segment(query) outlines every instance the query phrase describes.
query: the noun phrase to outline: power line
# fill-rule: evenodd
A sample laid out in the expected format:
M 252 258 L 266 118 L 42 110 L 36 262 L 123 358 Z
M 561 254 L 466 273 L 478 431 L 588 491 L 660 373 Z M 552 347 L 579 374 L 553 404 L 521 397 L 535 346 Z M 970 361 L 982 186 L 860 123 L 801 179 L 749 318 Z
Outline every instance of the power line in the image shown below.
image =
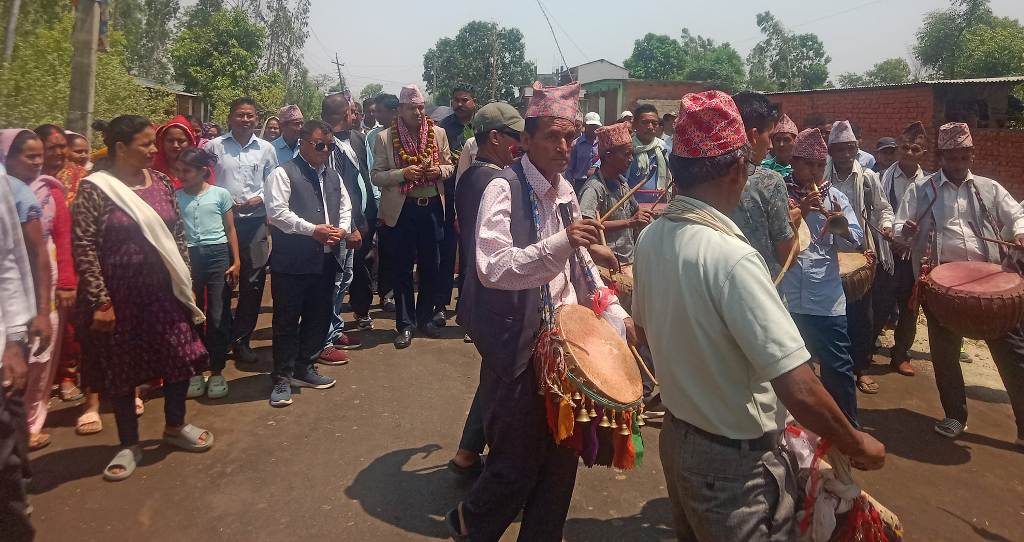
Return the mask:
M 557 49 L 561 58 L 563 67 L 568 68 L 568 64 L 565 59 L 564 54 L 559 43 L 558 39 L 547 13 L 543 5 L 539 0 L 537 0 L 538 7 L 539 7 L 548 25 Z M 571 72 L 569 72 L 570 76 L 571 78 Z
M 802 27 L 845 14 L 858 10 L 862 8 L 881 3 L 888 0 L 872 0 L 867 2 L 836 12 L 790 26 L 786 27 L 791 30 Z M 745 43 L 764 38 L 760 33 L 758 35 L 740 40 L 731 42 L 733 45 Z
M 567 31 L 560 23 L 558 19 L 552 14 L 551 17 L 554 21 L 555 24 L 562 32 L 570 42 L 582 56 L 584 60 L 590 58 L 582 49 Z

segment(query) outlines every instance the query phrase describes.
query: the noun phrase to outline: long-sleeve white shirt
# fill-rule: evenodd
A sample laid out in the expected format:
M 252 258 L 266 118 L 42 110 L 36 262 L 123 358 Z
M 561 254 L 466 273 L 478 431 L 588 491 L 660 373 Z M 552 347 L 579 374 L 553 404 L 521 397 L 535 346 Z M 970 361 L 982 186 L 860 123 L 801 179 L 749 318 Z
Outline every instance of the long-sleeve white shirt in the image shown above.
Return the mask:
M 507 182 L 492 181 L 483 192 L 478 212 L 477 227 L 476 261 L 478 276 L 485 287 L 506 290 L 516 290 L 536 288 L 548 283 L 554 306 L 579 303 L 578 293 L 574 289 L 571 277 L 570 258 L 574 250 L 562 225 L 558 210 L 559 204 L 568 204 L 573 219 L 581 219 L 579 206 L 571 185 L 559 174 L 557 186 L 553 186 L 525 156 L 522 161 L 527 180 L 539 200 L 540 230 L 537 243 L 521 248 L 514 246 L 511 231 L 511 212 L 512 203 L 510 187 Z M 580 264 L 588 267 L 599 289 L 604 286 L 596 266 L 585 251 L 580 251 L 584 257 Z M 605 312 L 609 316 L 621 320 L 629 316 L 616 299 Z
M 291 191 L 291 181 L 283 167 L 277 167 L 268 177 L 263 188 L 264 202 L 270 223 L 285 233 L 312 236 L 316 225 L 300 217 L 290 209 L 289 202 Z M 348 232 L 351 228 L 351 201 L 343 182 L 339 178 L 340 190 L 339 214 L 337 223 L 333 225 Z M 320 184 L 321 199 L 325 197 L 323 188 L 324 178 L 327 171 L 326 166 L 322 165 L 317 171 Z M 323 200 L 324 209 L 328 209 L 326 200 Z M 293 160 L 302 160 L 302 156 L 298 156 Z M 330 247 L 325 247 L 325 252 L 330 252 Z
M 7 182 L 4 168 L 0 163 L 0 339 L 5 342 L 8 334 L 25 331 L 29 321 L 35 316 L 36 311 L 31 270 L 13 195 Z M 0 345 L 1 353 L 4 345 Z

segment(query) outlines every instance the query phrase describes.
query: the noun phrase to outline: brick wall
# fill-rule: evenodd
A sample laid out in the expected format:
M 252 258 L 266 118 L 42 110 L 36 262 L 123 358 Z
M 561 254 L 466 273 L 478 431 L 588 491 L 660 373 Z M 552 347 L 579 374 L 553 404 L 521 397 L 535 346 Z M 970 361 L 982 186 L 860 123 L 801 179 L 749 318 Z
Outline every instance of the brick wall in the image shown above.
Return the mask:
M 972 134 L 975 147 L 975 161 L 972 171 L 980 175 L 993 178 L 998 181 L 1019 201 L 1024 199 L 1024 132 L 1004 130 L 975 130 Z

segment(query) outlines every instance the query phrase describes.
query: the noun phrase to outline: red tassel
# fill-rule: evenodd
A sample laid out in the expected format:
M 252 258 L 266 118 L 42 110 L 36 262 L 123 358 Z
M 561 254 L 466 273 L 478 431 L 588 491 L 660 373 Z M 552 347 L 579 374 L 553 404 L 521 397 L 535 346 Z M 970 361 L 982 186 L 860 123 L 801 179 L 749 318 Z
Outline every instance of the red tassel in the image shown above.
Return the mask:
M 811 484 L 805 500 L 804 507 L 805 515 L 800 524 L 800 530 L 801 534 L 806 533 L 810 526 L 811 519 L 813 518 L 813 512 L 817 490 L 821 477 L 818 467 L 821 459 L 827 452 L 831 444 L 822 437 L 813 457 L 811 467 Z
M 616 293 L 611 289 L 606 287 L 599 289 L 594 293 L 591 304 L 594 311 L 598 316 L 602 315 L 611 303 Z

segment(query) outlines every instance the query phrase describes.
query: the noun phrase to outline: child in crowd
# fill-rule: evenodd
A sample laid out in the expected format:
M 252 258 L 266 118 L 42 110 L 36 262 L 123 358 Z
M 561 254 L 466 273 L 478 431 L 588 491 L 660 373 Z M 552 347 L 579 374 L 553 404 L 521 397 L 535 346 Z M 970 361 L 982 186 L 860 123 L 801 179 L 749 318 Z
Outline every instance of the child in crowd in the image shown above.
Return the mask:
M 228 395 L 228 387 L 222 372 L 225 366 L 231 325 L 230 298 L 239 277 L 239 249 L 234 222 L 232 197 L 226 189 L 208 184 L 210 168 L 216 161 L 215 156 L 199 148 L 187 148 L 181 152 L 174 166 L 181 186 L 176 195 L 185 229 L 191 267 L 193 286 L 197 304 L 207 316 L 204 343 L 210 355 L 211 376 L 206 381 L 202 375 L 192 377 L 187 394 L 188 399 L 205 395 L 213 400 Z

